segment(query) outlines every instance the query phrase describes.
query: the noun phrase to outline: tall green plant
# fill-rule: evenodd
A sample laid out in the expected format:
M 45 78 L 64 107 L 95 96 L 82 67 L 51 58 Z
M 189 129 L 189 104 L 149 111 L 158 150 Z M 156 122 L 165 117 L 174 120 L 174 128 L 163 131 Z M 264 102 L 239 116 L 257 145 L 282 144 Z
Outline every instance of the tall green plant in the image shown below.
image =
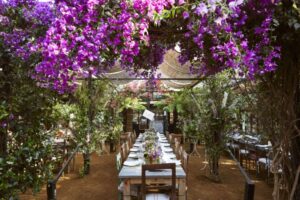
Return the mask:
M 146 108 L 142 103 L 140 99 L 136 97 L 132 98 L 134 97 L 127 97 L 119 96 L 118 102 L 119 100 L 120 104 L 120 105 L 118 109 L 118 112 L 122 112 L 123 110 L 130 109 L 134 110 L 139 111 L 145 110 Z
M 231 128 L 234 104 L 232 104 L 232 94 L 229 87 L 230 82 L 228 78 L 226 73 L 222 73 L 224 74 L 219 74 L 214 77 L 210 77 L 203 83 L 203 87 L 195 91 L 195 99 L 199 105 L 198 108 L 200 109 L 201 135 L 203 135 L 208 156 L 209 162 L 209 166 L 211 178 L 216 181 L 220 181 L 219 172 L 219 161 L 221 153 L 224 149 L 224 144 L 226 140 L 226 134 Z

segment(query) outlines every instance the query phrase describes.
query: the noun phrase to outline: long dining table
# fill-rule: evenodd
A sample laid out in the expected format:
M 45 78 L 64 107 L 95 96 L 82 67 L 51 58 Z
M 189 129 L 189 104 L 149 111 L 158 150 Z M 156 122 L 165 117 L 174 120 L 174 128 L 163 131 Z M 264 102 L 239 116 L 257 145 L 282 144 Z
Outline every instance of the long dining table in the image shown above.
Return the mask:
M 142 175 L 141 168 L 143 163 L 144 165 L 144 160 L 140 160 L 140 158 L 136 158 L 130 155 L 135 155 L 137 147 L 142 144 L 142 133 L 136 140 L 132 148 L 119 173 L 119 179 L 124 182 L 123 197 L 124 200 L 131 200 L 130 190 L 132 185 L 140 185 L 142 182 Z M 178 186 L 178 200 L 186 200 L 186 174 L 183 168 L 180 163 L 180 161 L 175 158 L 173 152 L 170 152 L 170 145 L 164 135 L 157 133 L 159 137 L 159 142 L 162 148 L 162 153 L 163 155 L 161 160 L 165 163 L 176 163 L 176 182 Z M 171 172 L 170 170 L 162 170 L 160 171 L 153 171 L 145 173 L 148 179 L 153 183 L 161 184 L 170 182 Z M 164 150 L 169 150 L 165 153 Z M 173 154 L 173 156 L 167 156 Z M 135 163 L 132 165 L 129 163 Z

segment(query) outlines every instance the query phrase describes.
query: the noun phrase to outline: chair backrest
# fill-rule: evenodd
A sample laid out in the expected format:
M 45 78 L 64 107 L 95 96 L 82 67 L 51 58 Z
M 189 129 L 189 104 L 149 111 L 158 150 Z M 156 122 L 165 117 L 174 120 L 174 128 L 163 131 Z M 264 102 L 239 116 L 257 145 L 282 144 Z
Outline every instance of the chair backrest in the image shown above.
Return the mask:
M 136 140 L 136 136 L 137 138 L 136 133 L 136 131 L 134 130 L 132 134 L 132 142 L 134 143 Z
M 173 140 L 173 134 L 171 132 L 169 135 L 169 138 L 168 138 L 171 145 L 172 145 L 174 141 Z
M 169 140 L 169 136 L 170 136 L 168 131 L 166 131 L 166 138 Z M 169 142 L 170 142 L 171 141 L 169 141 Z
M 180 143 L 176 137 L 174 140 L 175 141 L 174 150 L 176 155 L 179 155 L 180 145 Z
M 119 172 L 121 168 L 122 164 L 121 153 L 120 151 L 116 156 L 116 163 L 117 171 Z
M 130 145 L 128 141 L 126 141 L 125 144 L 125 155 L 127 156 L 129 154 L 130 150 Z
M 175 200 L 176 196 L 176 167 L 175 163 L 164 163 L 162 164 L 158 164 L 142 165 L 142 175 L 141 194 L 142 200 L 144 200 L 147 192 L 152 190 L 159 190 L 170 191 L 170 198 L 171 200 Z M 159 184 L 151 185 L 147 185 L 146 183 L 146 179 L 152 179 L 146 177 L 146 171 L 164 170 L 165 169 L 170 169 L 171 171 L 171 177 L 170 175 L 171 181 L 171 185 Z
M 127 142 L 129 147 L 132 147 L 133 144 L 132 139 L 132 133 L 130 132 L 128 132 L 127 138 Z
M 126 150 L 126 145 L 127 144 L 123 143 L 120 148 L 121 157 L 122 163 L 124 162 L 126 158 L 126 153 L 127 155 Z
M 184 149 L 182 152 L 182 166 L 186 173 L 187 175 L 188 169 L 188 158 L 189 158 L 187 153 Z

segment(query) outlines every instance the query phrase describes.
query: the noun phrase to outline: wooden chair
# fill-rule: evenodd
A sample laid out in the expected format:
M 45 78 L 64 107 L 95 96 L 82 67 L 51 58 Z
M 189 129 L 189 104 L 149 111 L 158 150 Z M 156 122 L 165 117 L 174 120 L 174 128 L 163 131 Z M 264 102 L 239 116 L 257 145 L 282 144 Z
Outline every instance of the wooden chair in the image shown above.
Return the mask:
M 166 138 L 169 140 L 169 137 L 170 135 L 168 131 L 166 131 Z M 171 141 L 169 141 L 169 142 L 170 142 Z
M 163 163 L 165 164 L 160 164 L 142 165 L 142 174 L 141 195 L 141 199 L 144 200 L 175 200 L 176 198 L 176 167 L 174 163 Z M 152 179 L 146 177 L 146 171 L 164 170 L 166 169 L 171 169 L 171 177 L 170 175 L 171 181 L 171 185 L 167 185 L 165 184 L 161 185 L 159 184 L 151 185 L 147 185 L 146 183 L 146 179 Z M 165 193 L 161 193 L 161 191 L 167 192 L 167 190 L 169 194 Z
M 247 168 L 248 164 L 248 157 L 249 153 L 247 140 L 242 139 L 238 140 L 240 141 L 239 158 L 239 161 L 241 166 L 245 168 Z M 245 166 L 244 163 L 244 159 L 245 161 Z
M 123 143 L 120 148 L 120 151 L 122 163 L 126 160 L 127 155 L 126 148 L 126 143 Z
M 186 174 L 186 184 L 188 183 L 188 166 L 189 156 L 185 150 L 184 151 L 183 149 L 181 158 L 182 166 Z M 188 185 L 186 185 L 186 198 L 187 198 Z
M 171 145 L 175 144 L 174 143 L 173 133 L 170 133 L 168 137 L 168 139 Z
M 133 145 L 132 137 L 132 133 L 130 132 L 128 132 L 127 138 L 126 142 L 127 142 L 129 147 L 131 148 Z
M 182 155 L 181 153 L 182 157 L 181 155 L 182 166 L 184 170 L 186 173 L 187 175 L 188 171 L 188 161 L 189 157 L 186 151 L 184 150 L 182 150 Z
M 271 174 L 271 171 L 270 171 L 273 160 L 272 150 L 267 151 L 269 152 L 265 152 L 265 156 L 263 156 L 257 159 L 256 167 L 257 175 L 259 175 L 261 170 L 261 165 L 264 166 L 264 167 L 267 171 L 267 183 L 269 183 L 269 179 Z
M 173 144 L 175 144 L 176 141 L 180 142 L 179 143 L 179 144 L 183 144 L 183 135 L 181 134 L 176 134 L 172 133 L 169 137 L 172 137 L 170 139 L 170 143 Z
M 118 174 L 121 169 L 122 163 L 123 163 L 122 160 L 121 152 L 119 152 L 116 156 L 116 166 Z M 123 186 L 123 182 L 119 181 L 121 180 L 119 178 L 118 187 L 118 200 L 121 200 L 122 198 Z
M 122 165 L 122 163 L 125 161 L 122 161 L 122 155 L 120 151 L 116 156 L 116 166 L 118 173 L 120 172 Z M 118 200 L 121 200 L 123 195 L 124 189 L 124 182 L 120 180 L 119 179 L 118 186 Z M 131 196 L 136 197 L 138 196 L 138 186 L 134 185 L 132 185 L 130 193 Z
M 121 168 L 123 161 L 122 163 L 122 159 L 121 152 L 119 152 L 116 156 L 116 163 L 117 171 L 119 172 Z
M 129 142 L 127 142 L 129 141 L 125 142 L 125 147 L 126 151 L 125 149 L 126 154 L 126 158 L 128 156 L 130 152 L 130 147 L 131 149 Z
M 132 142 L 135 143 L 137 137 L 136 134 L 135 129 L 132 134 Z
M 119 140 L 120 145 L 121 145 L 127 141 L 128 137 L 128 134 L 131 132 L 124 132 L 126 133 L 121 133 L 120 138 L 120 142 Z
M 175 143 L 174 148 L 174 152 L 179 159 L 180 155 L 179 153 L 181 152 L 179 152 L 180 150 L 180 143 L 176 137 L 174 140 Z

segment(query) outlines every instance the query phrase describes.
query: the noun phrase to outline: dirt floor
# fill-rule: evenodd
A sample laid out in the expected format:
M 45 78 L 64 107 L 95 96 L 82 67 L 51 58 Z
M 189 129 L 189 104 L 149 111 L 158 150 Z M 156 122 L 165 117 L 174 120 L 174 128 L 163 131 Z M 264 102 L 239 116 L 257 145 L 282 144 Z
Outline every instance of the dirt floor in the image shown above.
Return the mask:
M 82 156 L 78 155 L 76 159 L 76 166 L 74 172 L 66 175 L 60 179 L 57 185 L 57 200 L 116 200 L 118 193 L 117 189 L 118 177 L 115 165 L 115 154 L 98 156 L 100 155 L 93 154 L 91 162 L 91 173 L 83 178 L 79 176 L 79 171 L 82 166 Z M 243 200 L 245 182 L 237 166 L 228 156 L 224 155 L 221 159 L 221 164 L 220 169 L 221 179 L 221 183 L 215 183 L 207 178 L 208 172 L 207 167 L 203 170 L 205 166 L 203 157 L 200 158 L 196 156 L 190 157 L 189 162 L 188 183 L 188 200 Z M 255 183 L 255 200 L 271 200 L 272 186 L 267 184 L 263 178 L 257 179 L 253 172 L 252 177 Z M 43 200 L 47 199 L 45 187 L 41 192 L 35 196 L 29 194 L 25 195 L 21 195 L 21 200 Z M 202 152 L 202 149 L 198 149 Z

